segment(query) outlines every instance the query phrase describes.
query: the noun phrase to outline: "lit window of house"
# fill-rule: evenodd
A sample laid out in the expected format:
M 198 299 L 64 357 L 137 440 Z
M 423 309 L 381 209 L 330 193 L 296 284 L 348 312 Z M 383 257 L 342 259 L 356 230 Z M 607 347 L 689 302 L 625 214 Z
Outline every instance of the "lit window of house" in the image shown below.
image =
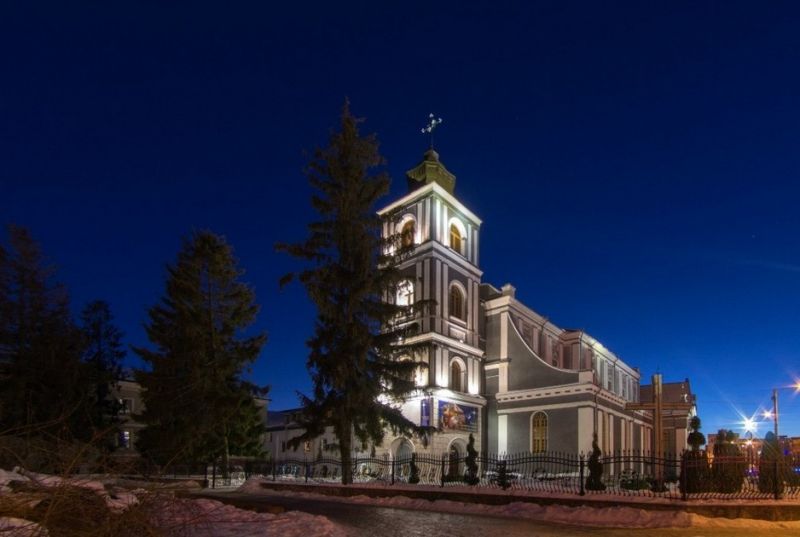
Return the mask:
M 134 410 L 134 404 L 133 399 L 127 398 L 123 398 L 119 400 L 120 408 L 120 414 L 131 414 Z

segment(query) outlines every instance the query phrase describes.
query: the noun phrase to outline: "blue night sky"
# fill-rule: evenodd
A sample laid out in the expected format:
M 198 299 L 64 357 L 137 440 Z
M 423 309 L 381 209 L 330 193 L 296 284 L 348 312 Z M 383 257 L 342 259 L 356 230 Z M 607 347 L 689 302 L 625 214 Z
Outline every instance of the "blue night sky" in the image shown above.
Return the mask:
M 0 222 L 29 226 L 70 291 L 75 312 L 95 297 L 109 301 L 129 344 L 147 344 L 141 323 L 164 289 L 165 265 L 174 261 L 183 236 L 195 229 L 210 229 L 228 237 L 262 306 L 256 328 L 267 330 L 270 339 L 253 371 L 254 380 L 272 385 L 272 408 L 296 406 L 295 390 L 308 389 L 305 340 L 310 336 L 315 312 L 300 286 L 279 290 L 278 277 L 301 265 L 273 251 L 276 241 L 300 241 L 311 218 L 310 188 L 302 172 L 310 149 L 325 144 L 346 96 L 355 114 L 367 118 L 363 131 L 378 133 L 394 184 L 388 202 L 405 192 L 404 172 L 419 161 L 428 143 L 419 131 L 431 111 L 445 119 L 435 139 L 442 160 L 457 177 L 456 195 L 484 220 L 481 241 L 484 282 L 516 285 L 518 298 L 562 327 L 585 329 L 648 378 L 658 370 L 671 382 L 691 378 L 706 433 L 737 427 L 742 417 L 770 404 L 771 389 L 800 377 L 800 150 L 800 8 L 794 2 L 559 2 L 489 3 L 335 2 L 3 2 L 0 12 Z M 800 400 L 789 390 L 781 392 L 782 432 L 800 436 Z

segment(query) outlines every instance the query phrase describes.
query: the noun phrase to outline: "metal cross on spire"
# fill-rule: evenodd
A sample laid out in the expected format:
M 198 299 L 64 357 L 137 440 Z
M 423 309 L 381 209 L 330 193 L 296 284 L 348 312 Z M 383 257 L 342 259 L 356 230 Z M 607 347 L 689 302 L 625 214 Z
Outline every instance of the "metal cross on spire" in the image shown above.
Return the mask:
M 433 113 L 429 113 L 429 120 L 428 125 L 421 129 L 422 134 L 429 134 L 430 138 L 430 147 L 433 148 L 433 133 L 436 128 L 443 122 L 442 118 L 436 118 Z

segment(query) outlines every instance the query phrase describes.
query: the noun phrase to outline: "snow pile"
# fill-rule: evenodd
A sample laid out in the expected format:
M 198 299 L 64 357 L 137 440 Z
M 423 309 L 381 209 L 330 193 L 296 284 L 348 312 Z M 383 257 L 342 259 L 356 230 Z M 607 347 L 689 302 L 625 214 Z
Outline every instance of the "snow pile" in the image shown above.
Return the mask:
M 38 524 L 24 519 L 9 517 L 0 517 L 0 535 L 7 535 L 15 537 L 46 537 L 48 534 L 47 530 L 43 528 Z
M 0 468 L 0 493 L 9 492 L 11 491 L 9 484 L 12 481 L 27 481 L 26 477 L 20 474 L 15 471 L 7 471 Z
M 0 493 L 11 491 L 10 483 L 14 481 L 26 483 L 46 489 L 63 486 L 69 486 L 91 490 L 103 498 L 109 509 L 116 512 L 120 512 L 137 503 L 138 499 L 133 492 L 113 487 L 110 483 L 106 483 L 96 480 L 77 478 L 64 478 L 56 476 L 31 472 L 15 466 L 14 471 L 7 471 L 0 469 Z
M 32 508 L 61 487 L 75 487 L 91 491 L 103 500 L 111 513 L 123 516 L 130 514 L 129 508 L 140 509 L 152 526 L 169 534 L 191 535 L 201 537 L 251 537 L 270 536 L 293 537 L 343 537 L 345 531 L 325 517 L 299 512 L 290 512 L 281 514 L 257 513 L 239 509 L 214 500 L 177 498 L 157 485 L 150 491 L 141 488 L 141 482 L 134 491 L 119 487 L 122 482 L 110 477 L 102 479 L 67 478 L 30 472 L 16 467 L 12 472 L 0 469 L 0 499 L 17 497 Z M 43 537 L 48 535 L 47 529 L 32 521 L 19 518 L 0 517 L 0 535 L 12 535 L 16 537 Z M 28 492 L 16 493 L 11 485 L 13 481 Z
M 236 508 L 215 500 L 205 499 L 177 499 L 164 505 L 159 512 L 157 525 L 163 530 L 183 532 L 194 537 L 253 537 L 270 536 L 293 537 L 344 537 L 343 530 L 325 517 L 294 511 L 281 514 L 257 513 Z
M 431 501 L 422 499 L 414 499 L 402 496 L 383 498 L 375 498 L 364 496 L 355 496 L 348 499 L 353 503 L 418 510 L 430 510 L 449 513 L 482 514 L 534 520 L 554 523 L 587 526 L 639 528 L 688 527 L 692 524 L 688 513 L 665 511 L 654 511 L 631 507 L 619 506 L 604 508 L 584 506 L 541 505 L 528 502 L 514 502 L 504 505 L 490 505 L 442 500 Z
M 786 529 L 800 530 L 800 521 L 771 521 L 747 519 L 732 519 L 717 517 L 707 517 L 678 510 L 646 509 L 638 505 L 618 505 L 610 507 L 589 506 L 541 505 L 532 502 L 518 501 L 503 505 L 491 505 L 443 500 L 414 499 L 405 496 L 373 497 L 362 495 L 347 497 L 331 496 L 317 493 L 280 491 L 263 488 L 260 484 L 270 482 L 262 478 L 253 478 L 239 488 L 238 492 L 270 496 L 290 496 L 375 506 L 465 514 L 482 514 L 533 520 L 553 523 L 583 526 L 629 528 L 740 528 L 769 530 Z M 655 504 L 664 502 L 654 498 L 658 501 L 642 502 Z
M 237 489 L 238 492 L 247 493 L 266 493 L 269 489 L 262 487 L 262 483 L 270 483 L 272 482 L 262 477 L 252 477 Z
M 766 531 L 770 530 L 785 529 L 800 531 L 800 521 L 773 521 L 749 519 L 733 519 L 713 517 L 706 517 L 695 514 L 689 514 L 691 528 L 722 528 L 735 529 L 762 530 Z

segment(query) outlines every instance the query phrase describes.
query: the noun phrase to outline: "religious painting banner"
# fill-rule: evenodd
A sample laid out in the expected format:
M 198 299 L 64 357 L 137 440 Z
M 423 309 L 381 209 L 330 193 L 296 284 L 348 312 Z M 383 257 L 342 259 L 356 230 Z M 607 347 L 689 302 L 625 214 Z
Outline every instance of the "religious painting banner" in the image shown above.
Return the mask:
M 473 407 L 444 400 L 439 400 L 438 405 L 439 427 L 443 430 L 477 432 L 478 414 L 478 409 Z

